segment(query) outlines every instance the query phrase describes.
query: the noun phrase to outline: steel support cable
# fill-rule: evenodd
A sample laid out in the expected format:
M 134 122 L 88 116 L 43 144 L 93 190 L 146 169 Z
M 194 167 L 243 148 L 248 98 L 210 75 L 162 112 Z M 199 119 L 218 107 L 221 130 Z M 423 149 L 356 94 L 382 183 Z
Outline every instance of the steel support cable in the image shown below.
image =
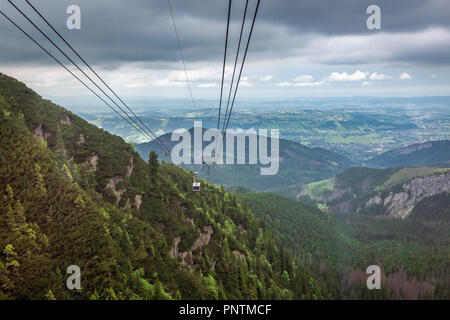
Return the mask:
M 178 31 L 175 20 L 171 3 L 171 0 L 168 0 L 168 4 L 173 24 L 175 34 L 177 42 L 178 48 L 182 62 L 184 70 L 190 96 L 194 109 L 196 109 L 191 87 L 187 71 L 184 57 L 181 45 L 181 40 L 180 42 Z
M 50 43 L 70 61 L 84 76 L 89 79 L 91 83 L 95 85 L 106 97 L 124 113 L 127 118 L 128 118 L 138 127 L 145 133 L 144 136 L 148 137 L 151 141 L 153 138 L 148 134 L 146 134 L 144 129 L 131 117 L 127 113 L 123 108 L 119 105 L 95 82 L 85 72 L 63 51 L 62 51 L 60 47 L 45 34 L 31 19 L 10 0 L 7 1 L 24 17 L 47 39 Z
M 245 20 L 247 12 L 248 6 L 248 0 L 246 0 L 246 3 L 243 17 L 241 27 L 238 45 L 235 60 L 231 83 L 228 96 L 227 105 L 224 119 L 226 120 L 228 112 L 231 95 L 234 82 L 235 74 L 239 55 L 243 31 L 245 24 Z M 224 121 L 222 129 L 222 134 L 225 126 L 225 121 Z
M 145 135 L 146 134 L 136 127 L 126 118 L 116 110 L 107 102 L 99 95 L 94 91 L 85 83 L 77 76 L 70 70 L 59 60 L 40 44 L 31 36 L 18 25 L 11 19 L 2 11 L 0 9 L 0 14 L 2 15 L 24 34 L 33 42 L 39 47 L 62 67 L 96 96 L 110 108 L 120 116 L 126 121 L 135 129 L 140 132 L 140 133 Z
M 167 151 L 168 149 L 160 140 L 154 132 L 142 121 L 133 111 L 110 87 L 85 60 L 68 42 L 38 10 L 27 0 L 25 0 L 27 3 L 41 18 L 58 36 L 77 56 L 93 73 L 109 90 L 139 121 L 158 141 Z
M 45 34 L 28 16 L 21 10 L 10 0 L 7 1 L 24 17 L 49 41 L 52 45 L 68 59 L 81 73 L 89 79 L 91 83 L 95 85 L 108 99 L 112 102 L 137 126 L 143 131 L 145 132 L 136 121 L 129 116 L 114 100 L 87 75 L 64 51 L 62 51 L 60 47 Z M 153 140 L 153 138 L 147 134 L 145 134 L 149 139 Z
M 226 61 L 228 42 L 229 28 L 230 21 L 231 11 L 232 0 L 229 0 L 228 12 L 227 19 L 227 23 L 226 34 L 225 43 L 224 54 L 223 65 L 222 74 L 221 87 L 220 96 L 219 109 L 217 126 L 217 130 L 219 130 L 221 114 L 221 110 L 223 93 L 224 77 L 225 73 Z
M 250 31 L 248 38 L 244 55 L 240 70 L 240 71 L 233 98 L 230 110 L 226 124 L 225 131 L 227 130 L 230 119 L 234 104 L 236 96 L 237 91 L 239 86 L 240 80 L 245 62 L 251 38 L 253 32 L 254 26 L 258 11 L 260 3 L 260 0 L 258 0 L 255 11 Z

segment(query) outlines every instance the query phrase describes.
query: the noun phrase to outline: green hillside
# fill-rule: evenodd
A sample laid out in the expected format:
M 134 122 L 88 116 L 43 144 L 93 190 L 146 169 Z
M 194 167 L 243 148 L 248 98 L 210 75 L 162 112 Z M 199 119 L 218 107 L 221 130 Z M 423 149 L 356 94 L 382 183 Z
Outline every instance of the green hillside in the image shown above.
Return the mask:
M 68 111 L 43 99 L 23 84 L 2 74 L 0 80 L 0 187 L 2 196 L 0 200 L 0 299 L 279 299 L 317 299 L 331 296 L 314 278 L 311 272 L 286 250 L 260 219 L 256 219 L 234 196 L 209 183 L 202 181 L 202 193 L 192 193 L 192 174 L 170 164 L 157 163 L 155 153 L 149 165 L 123 140 L 91 125 Z M 82 289 L 71 291 L 65 287 L 67 277 L 66 268 L 70 265 L 78 265 L 81 269 Z
M 355 212 L 347 213 L 329 214 L 307 205 L 274 194 L 245 192 L 237 195 L 258 217 L 262 217 L 267 224 L 280 238 L 285 246 L 289 248 L 305 263 L 312 265 L 319 279 L 323 279 L 323 285 L 327 285 L 329 290 L 342 297 L 359 299 L 372 298 L 396 299 L 439 298 L 449 299 L 450 285 L 448 274 L 448 265 L 450 261 L 449 234 L 450 226 L 448 222 L 433 223 L 419 218 L 406 220 L 394 219 L 378 219 L 369 215 L 359 214 Z M 385 274 L 383 287 L 388 290 L 369 293 L 364 289 L 365 283 L 358 283 L 355 279 L 364 279 L 360 271 L 373 264 L 379 265 Z M 439 205 L 438 198 L 426 206 L 434 209 L 434 214 L 440 213 L 432 204 Z
M 286 246 L 295 250 L 296 254 L 306 261 L 326 262 L 328 264 L 336 265 L 340 263 L 341 259 L 347 259 L 341 253 L 346 252 L 351 253 L 353 249 L 350 238 L 344 233 L 344 229 L 334 218 L 318 209 L 271 193 L 246 193 L 237 195 L 244 202 L 257 217 L 261 217 L 272 229 L 277 231 L 277 235 Z

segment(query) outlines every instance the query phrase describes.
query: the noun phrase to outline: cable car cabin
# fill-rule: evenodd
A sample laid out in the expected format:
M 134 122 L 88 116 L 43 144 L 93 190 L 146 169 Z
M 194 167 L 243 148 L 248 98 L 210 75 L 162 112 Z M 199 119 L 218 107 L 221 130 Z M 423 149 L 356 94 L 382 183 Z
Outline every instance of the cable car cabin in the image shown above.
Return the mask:
M 200 192 L 200 182 L 193 182 L 193 192 Z

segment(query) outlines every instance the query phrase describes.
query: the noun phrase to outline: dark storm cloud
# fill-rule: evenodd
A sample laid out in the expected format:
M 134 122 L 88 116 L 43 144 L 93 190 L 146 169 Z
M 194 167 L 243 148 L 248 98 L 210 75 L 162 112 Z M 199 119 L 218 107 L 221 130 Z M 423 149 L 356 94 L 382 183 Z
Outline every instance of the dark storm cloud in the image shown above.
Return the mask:
M 142 62 L 144 67 L 159 68 L 170 68 L 170 63 L 179 59 L 173 28 L 166 0 L 94 0 L 34 0 L 33 3 L 89 61 L 107 68 L 115 68 L 126 62 Z M 302 53 L 302 50 L 314 36 L 371 35 L 375 33 L 366 28 L 366 9 L 371 3 L 381 6 L 383 31 L 389 33 L 418 31 L 433 27 L 450 28 L 449 0 L 375 0 L 371 1 L 349 0 L 262 0 L 252 45 L 252 57 L 256 59 L 270 59 Z M 185 56 L 190 63 L 214 60 L 220 61 L 223 50 L 227 1 L 223 0 L 172 0 Z M 36 47 L 0 16 L 0 63 L 14 63 L 37 62 L 48 65 L 50 61 Z M 412 58 L 414 62 L 425 63 L 434 62 L 449 63 L 449 53 L 447 45 L 444 50 L 439 48 L 415 54 L 391 55 L 385 59 L 397 60 Z M 64 26 L 67 17 L 66 8 L 72 4 L 80 5 L 82 12 L 82 29 L 70 31 Z M 234 0 L 232 17 L 233 39 L 236 38 L 243 10 L 244 0 Z M 28 30 L 33 30 L 16 11 L 4 0 L 0 7 Z M 32 16 L 35 21 L 40 21 L 31 11 L 23 0 L 15 0 L 16 4 Z M 346 63 L 346 56 L 323 63 Z M 252 15 L 256 0 L 250 0 Z M 356 61 L 354 57 L 349 57 L 347 63 Z M 34 30 L 32 35 L 39 35 Z

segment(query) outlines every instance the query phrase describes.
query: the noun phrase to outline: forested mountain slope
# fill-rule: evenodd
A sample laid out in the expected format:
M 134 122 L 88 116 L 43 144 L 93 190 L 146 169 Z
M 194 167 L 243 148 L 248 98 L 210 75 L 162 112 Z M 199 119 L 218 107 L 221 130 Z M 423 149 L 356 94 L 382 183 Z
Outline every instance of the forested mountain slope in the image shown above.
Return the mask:
M 304 263 L 312 265 L 318 277 L 323 278 L 330 291 L 343 298 L 364 299 L 423 299 L 427 298 L 450 299 L 450 282 L 448 266 L 450 262 L 450 223 L 443 221 L 437 222 L 425 220 L 416 216 L 408 220 L 394 219 L 380 219 L 373 216 L 354 212 L 346 213 L 327 213 L 310 206 L 271 193 L 260 193 L 242 192 L 237 195 L 252 211 L 256 216 L 264 218 L 267 224 L 281 239 L 284 245 L 292 250 Z M 365 285 L 365 269 L 372 264 L 379 265 L 383 273 L 382 290 L 367 291 Z
M 329 179 L 309 184 L 304 187 L 298 198 L 301 202 L 312 203 L 317 203 L 331 212 L 342 212 L 346 213 L 357 212 L 381 216 L 406 218 L 419 216 L 429 220 L 450 221 L 449 207 L 450 181 L 450 168 L 442 166 L 440 167 L 403 167 L 387 169 L 372 169 L 359 167 L 349 169 Z
M 158 163 L 155 153 L 148 164 L 123 140 L 91 125 L 68 111 L 43 99 L 20 82 L 4 75 L 0 76 L 0 299 L 169 299 L 173 298 L 194 299 L 255 299 L 298 298 L 313 299 L 331 297 L 330 293 L 315 280 L 310 271 L 288 252 L 260 219 L 256 219 L 234 196 L 202 180 L 202 193 L 192 193 L 192 174 L 170 164 Z M 66 267 L 77 264 L 81 269 L 82 289 L 70 291 L 66 287 Z
M 378 168 L 386 168 L 406 166 L 428 166 L 441 164 L 450 162 L 450 140 L 445 140 L 441 141 L 432 141 L 410 145 L 406 147 L 392 150 L 381 154 L 367 161 L 366 165 L 369 167 Z

